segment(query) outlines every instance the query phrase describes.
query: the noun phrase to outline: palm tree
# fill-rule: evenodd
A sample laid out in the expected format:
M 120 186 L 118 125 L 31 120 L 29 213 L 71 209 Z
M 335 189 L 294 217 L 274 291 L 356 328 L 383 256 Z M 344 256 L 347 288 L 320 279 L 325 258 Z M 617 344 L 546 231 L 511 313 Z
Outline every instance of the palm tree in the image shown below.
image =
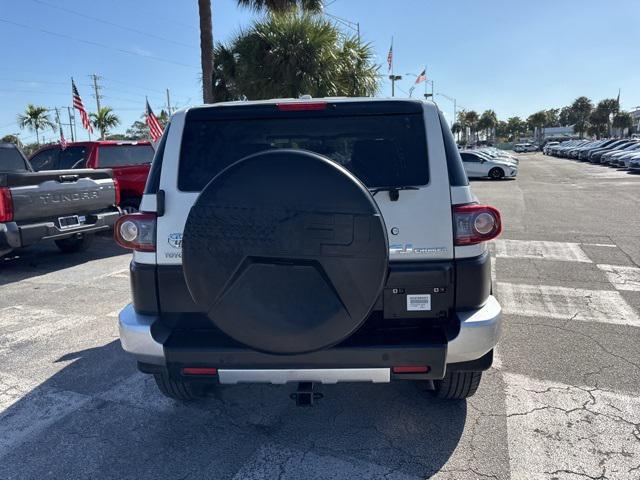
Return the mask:
M 611 121 L 612 115 L 616 114 L 619 110 L 619 105 L 618 100 L 614 99 L 604 99 L 598 103 L 597 108 L 601 109 L 603 115 L 606 114 L 607 120 L 607 132 L 609 136 L 611 133 Z
M 478 128 L 485 132 L 485 137 L 488 142 L 492 135 L 491 135 L 498 123 L 497 114 L 492 110 L 487 110 L 482 113 L 478 122 Z
M 587 97 L 581 96 L 574 101 L 571 106 L 571 119 L 574 124 L 574 131 L 578 133 L 581 139 L 582 139 L 589 125 L 589 117 L 593 109 L 593 104 Z
M 466 124 L 469 128 L 471 133 L 472 141 L 475 142 L 477 141 L 476 134 L 478 126 L 479 118 L 478 113 L 472 110 L 465 113 L 465 120 Z
M 277 15 L 270 15 L 255 23 L 249 30 L 242 32 L 227 45 L 217 45 L 215 52 L 216 65 L 214 90 L 217 100 L 248 98 L 257 99 L 284 97 L 298 97 L 302 94 L 309 94 L 315 97 L 330 96 L 373 96 L 378 90 L 378 68 L 374 63 L 373 51 L 370 44 L 363 43 L 355 37 L 346 38 L 336 25 L 322 16 L 303 13 L 289 12 Z
M 539 142 L 544 135 L 544 129 L 546 125 L 548 118 L 547 112 L 544 110 L 536 112 L 528 117 L 527 122 L 530 126 L 536 133 Z
M 200 29 L 201 66 L 202 70 L 203 103 L 213 103 L 213 89 L 214 53 L 212 21 L 211 4 L 211 0 L 198 0 Z
M 55 124 L 50 119 L 48 113 L 48 108 L 40 106 L 35 106 L 32 104 L 28 104 L 24 114 L 21 114 L 17 116 L 18 123 L 21 129 L 27 128 L 31 131 L 35 131 L 38 145 L 39 143 L 39 132 L 47 128 L 50 128 L 55 131 L 56 129 Z
M 244 7 L 249 8 L 257 12 L 263 11 L 267 11 L 271 13 L 283 13 L 288 12 L 294 9 L 299 9 L 305 12 L 312 13 L 321 13 L 323 9 L 323 0 L 237 0 L 237 5 Z
M 456 135 L 456 137 L 459 141 L 459 135 L 463 130 L 463 129 L 462 125 L 458 122 L 454 122 L 451 127 L 451 130 L 454 135 Z
M 623 111 L 619 111 L 613 119 L 613 127 L 620 130 L 620 136 L 623 137 L 625 129 L 630 129 L 633 125 L 633 119 L 631 115 L 627 112 Z
M 120 120 L 118 116 L 114 114 L 112 109 L 109 107 L 103 107 L 96 113 L 91 113 L 90 116 L 92 118 L 92 122 L 93 126 L 101 132 L 101 138 L 103 141 L 108 133 L 108 130 L 117 126 L 120 124 Z

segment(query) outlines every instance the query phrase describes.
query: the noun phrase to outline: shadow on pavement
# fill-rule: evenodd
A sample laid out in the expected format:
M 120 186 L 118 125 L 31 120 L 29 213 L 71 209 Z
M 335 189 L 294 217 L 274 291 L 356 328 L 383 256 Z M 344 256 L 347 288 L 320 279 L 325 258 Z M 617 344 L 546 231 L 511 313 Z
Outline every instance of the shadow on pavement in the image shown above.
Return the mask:
M 186 406 L 166 399 L 157 392 L 152 378 L 136 372 L 134 362 L 122 352 L 118 340 L 106 345 L 64 355 L 57 362 L 72 362 L 43 383 L 15 397 L 21 397 L 0 415 L 0 475 L 3 479 L 80 478 L 123 479 L 195 478 L 306 478 L 426 478 L 440 470 L 455 450 L 463 431 L 467 414 L 467 402 L 447 403 L 435 400 L 411 382 L 378 385 L 368 384 L 344 384 L 321 388 L 325 398 L 312 408 L 297 408 L 288 397 L 294 386 L 232 386 L 216 388 L 209 398 Z M 0 381 L 11 383 L 10 377 L 0 373 Z
M 0 259 L 0 285 L 6 285 L 18 281 L 83 264 L 92 261 L 122 255 L 130 252 L 116 245 L 110 235 L 106 236 L 101 235 L 96 237 L 92 244 L 86 251 L 77 253 L 61 253 L 52 241 L 47 241 L 28 247 L 19 249 Z

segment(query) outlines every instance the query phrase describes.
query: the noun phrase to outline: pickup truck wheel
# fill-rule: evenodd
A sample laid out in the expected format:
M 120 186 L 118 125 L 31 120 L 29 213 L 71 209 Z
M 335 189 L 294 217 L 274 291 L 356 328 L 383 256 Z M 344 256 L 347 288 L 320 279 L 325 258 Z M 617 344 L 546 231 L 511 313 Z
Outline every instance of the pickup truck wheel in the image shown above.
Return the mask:
M 180 401 L 192 401 L 204 396 L 204 389 L 197 386 L 192 383 L 174 380 L 165 374 L 154 374 L 154 378 L 157 386 L 162 394 L 169 398 Z
M 444 379 L 435 381 L 434 384 L 435 388 L 434 393 L 437 398 L 453 400 L 465 399 L 474 395 L 480 383 L 482 375 L 482 371 L 453 371 L 446 374 Z
M 74 253 L 81 252 L 87 250 L 93 241 L 95 235 L 91 234 L 81 234 L 76 236 L 59 240 L 55 240 L 55 243 L 59 250 L 64 253 Z
M 501 168 L 497 167 L 495 167 L 489 171 L 489 177 L 496 180 L 504 177 L 504 172 Z

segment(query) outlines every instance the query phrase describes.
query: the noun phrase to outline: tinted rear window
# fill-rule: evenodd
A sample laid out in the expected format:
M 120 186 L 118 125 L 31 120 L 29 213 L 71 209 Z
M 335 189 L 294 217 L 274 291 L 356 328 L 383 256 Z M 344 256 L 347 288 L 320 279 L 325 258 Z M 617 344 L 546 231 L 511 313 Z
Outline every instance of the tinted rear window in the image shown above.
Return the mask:
M 112 146 L 101 146 L 98 152 L 99 166 L 102 168 L 108 168 L 112 167 L 148 164 L 152 162 L 154 154 L 153 148 L 149 145 L 116 145 Z
M 21 154 L 16 148 L 12 147 L 0 147 L 0 171 L 23 171 L 27 170 L 25 162 Z
M 188 120 L 183 134 L 178 187 L 184 191 L 199 191 L 219 172 L 233 163 L 251 154 L 267 150 L 286 148 L 309 150 L 325 156 L 347 168 L 369 187 L 425 185 L 428 181 L 428 169 L 426 139 L 424 122 L 421 114 L 386 114 L 382 115 L 357 115 L 326 118 L 309 117 L 299 118 L 268 118 L 229 120 Z

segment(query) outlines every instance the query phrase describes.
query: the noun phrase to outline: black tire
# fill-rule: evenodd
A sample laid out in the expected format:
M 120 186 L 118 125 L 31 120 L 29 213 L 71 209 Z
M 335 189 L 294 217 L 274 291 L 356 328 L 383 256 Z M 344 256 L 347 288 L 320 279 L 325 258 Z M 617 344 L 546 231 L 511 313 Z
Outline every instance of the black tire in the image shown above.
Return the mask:
M 76 253 L 84 251 L 88 249 L 92 243 L 94 239 L 94 234 L 81 234 L 75 236 L 54 241 L 59 250 L 64 253 Z
M 489 176 L 491 179 L 498 180 L 503 178 L 504 176 L 504 172 L 501 168 L 497 167 L 493 167 L 489 172 Z
M 180 401 L 192 401 L 204 396 L 204 390 L 201 386 L 186 382 L 173 380 L 166 374 L 154 374 L 155 381 L 158 388 L 163 395 L 169 398 Z
M 482 376 L 482 371 L 456 371 L 452 372 L 447 372 L 444 379 L 434 381 L 435 390 L 434 394 L 437 398 L 451 400 L 458 400 L 467 398 L 474 395 L 480 383 Z
M 125 198 L 120 202 L 120 207 L 126 214 L 137 213 L 140 207 L 140 199 L 132 198 Z

